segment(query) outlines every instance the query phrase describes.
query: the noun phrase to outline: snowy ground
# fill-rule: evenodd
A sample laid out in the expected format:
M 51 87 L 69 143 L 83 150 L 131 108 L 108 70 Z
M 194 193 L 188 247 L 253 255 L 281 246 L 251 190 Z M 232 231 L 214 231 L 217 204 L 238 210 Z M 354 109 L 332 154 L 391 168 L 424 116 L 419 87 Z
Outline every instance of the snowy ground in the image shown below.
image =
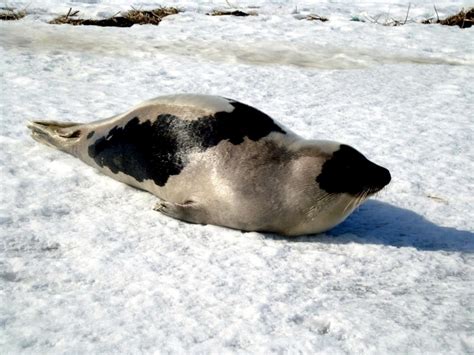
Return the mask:
M 136 26 L 127 29 L 47 25 L 46 21 L 72 6 L 91 16 L 108 16 L 129 5 L 90 1 L 63 3 L 56 0 L 29 4 L 31 16 L 15 23 L 0 23 L 0 173 L 2 184 L 0 199 L 0 353 L 174 352 L 209 353 L 424 353 L 465 354 L 474 353 L 474 115 L 474 68 L 473 29 L 415 24 L 396 27 L 349 21 L 352 16 L 405 16 L 407 4 L 332 2 L 315 5 L 301 1 L 253 1 L 260 16 L 244 18 L 205 16 L 207 11 L 228 6 L 223 2 L 172 2 L 187 11 L 165 19 L 159 26 Z M 235 98 L 263 110 L 306 138 L 334 139 L 355 146 L 375 162 L 390 169 L 393 179 L 391 185 L 339 226 L 325 234 L 292 239 L 257 233 L 246 233 L 213 226 L 197 226 L 178 222 L 151 210 L 156 198 L 107 178 L 69 156 L 40 145 L 30 139 L 24 123 L 32 119 L 91 121 L 118 113 L 132 105 L 154 96 L 182 92 L 210 93 Z M 412 1 L 411 18 L 433 15 L 432 6 Z M 441 16 L 454 13 L 463 6 L 462 2 L 436 3 Z M 312 12 L 331 18 L 325 23 L 296 20 L 295 16 Z M 244 1 L 233 1 L 246 9 Z

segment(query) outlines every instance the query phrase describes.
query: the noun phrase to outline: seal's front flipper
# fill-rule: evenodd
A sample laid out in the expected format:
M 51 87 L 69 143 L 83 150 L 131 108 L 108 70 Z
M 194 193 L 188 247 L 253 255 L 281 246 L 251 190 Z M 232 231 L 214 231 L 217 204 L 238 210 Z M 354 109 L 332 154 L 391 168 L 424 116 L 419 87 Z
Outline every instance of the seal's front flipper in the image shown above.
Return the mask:
M 162 213 L 170 217 L 184 221 L 199 224 L 208 224 L 205 220 L 205 214 L 203 209 L 199 207 L 197 203 L 193 201 L 187 201 L 182 204 L 173 203 L 162 200 L 155 205 L 154 210 Z

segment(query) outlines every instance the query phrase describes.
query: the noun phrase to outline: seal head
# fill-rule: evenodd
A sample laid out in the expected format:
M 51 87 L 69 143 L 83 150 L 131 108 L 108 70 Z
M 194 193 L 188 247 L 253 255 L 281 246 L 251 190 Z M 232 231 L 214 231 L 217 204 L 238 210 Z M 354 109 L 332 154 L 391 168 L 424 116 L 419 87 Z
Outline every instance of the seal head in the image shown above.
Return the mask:
M 391 181 L 391 176 L 388 170 L 370 161 L 363 155 L 355 149 L 345 144 L 341 144 L 340 149 L 334 152 L 331 158 L 323 164 L 321 173 L 317 176 L 316 180 L 321 189 L 331 194 L 346 193 L 355 197 L 364 194 L 370 195 L 379 191 Z

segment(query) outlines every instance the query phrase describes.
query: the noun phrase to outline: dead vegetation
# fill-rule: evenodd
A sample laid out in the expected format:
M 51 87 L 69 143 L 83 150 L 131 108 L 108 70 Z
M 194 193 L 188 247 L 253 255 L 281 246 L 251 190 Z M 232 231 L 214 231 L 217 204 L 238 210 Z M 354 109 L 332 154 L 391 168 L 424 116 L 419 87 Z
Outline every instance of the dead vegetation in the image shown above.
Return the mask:
M 239 17 L 256 16 L 258 15 L 257 12 L 253 11 L 246 12 L 239 9 L 239 7 L 231 3 L 230 2 L 229 0 L 225 0 L 229 9 L 230 10 L 214 10 L 211 12 L 206 14 L 206 15 L 213 16 L 235 16 Z
M 314 21 L 318 21 L 325 22 L 329 20 L 328 18 L 321 16 L 320 16 L 316 14 L 310 14 L 304 17 L 305 20 Z
M 371 23 L 380 24 L 384 26 L 399 26 L 404 25 L 408 22 L 410 9 L 411 7 L 411 3 L 409 3 L 405 17 L 403 20 L 399 19 L 396 19 L 390 16 L 389 14 L 383 15 L 382 14 L 375 17 L 367 16 L 366 15 L 366 20 Z M 360 21 L 363 22 L 367 22 L 365 21 Z M 409 21 L 412 22 L 414 21 Z
M 434 8 L 436 15 L 436 19 L 432 17 L 425 20 L 421 21 L 421 23 L 426 24 L 438 24 L 452 26 L 458 26 L 461 28 L 468 28 L 472 26 L 474 22 L 474 8 L 471 8 L 466 11 L 463 8 L 459 13 L 440 20 L 438 12 L 435 5 Z M 374 17 L 369 16 L 365 16 L 365 20 L 358 17 L 353 17 L 351 21 L 369 22 L 386 26 L 400 26 L 409 23 L 419 22 L 409 18 L 411 4 L 409 4 L 407 10 L 406 14 L 403 20 L 394 18 L 387 14 L 386 15 L 382 14 Z
M 73 11 L 71 7 L 67 14 L 58 17 L 48 22 L 51 24 L 62 24 L 91 26 L 112 27 L 130 27 L 136 24 L 144 25 L 145 24 L 158 25 L 164 17 L 176 14 L 180 12 L 180 10 L 174 7 L 162 7 L 152 10 L 144 10 L 132 8 L 132 10 L 128 11 L 122 15 L 120 12 L 113 16 L 106 19 L 101 19 L 97 20 L 91 19 L 83 19 L 78 17 L 79 11 Z
M 425 20 L 421 23 L 426 24 L 438 24 L 450 26 L 458 26 L 461 28 L 469 28 L 473 25 L 474 21 L 474 8 L 471 8 L 466 11 L 463 9 L 458 13 L 454 15 L 450 16 L 445 19 L 441 20 L 439 18 L 438 11 L 434 5 L 434 9 L 436 13 L 436 20 L 432 18 Z
M 162 20 L 166 16 L 178 14 L 181 10 L 175 7 L 161 7 L 151 10 L 145 10 L 137 9 L 133 8 L 125 13 L 120 12 L 106 19 L 86 19 L 79 17 L 79 10 L 74 11 L 71 7 L 66 14 L 55 18 L 48 23 L 53 24 L 62 24 L 92 26 L 113 27 L 130 27 L 136 24 L 145 24 L 158 25 Z M 431 17 L 420 22 L 426 24 L 438 24 L 450 26 L 458 26 L 461 28 L 470 28 L 474 22 L 474 8 L 462 9 L 459 13 L 440 20 L 436 6 L 434 6 L 436 17 Z M 409 18 L 411 4 L 409 4 L 404 18 L 395 18 L 387 14 L 381 14 L 373 17 L 366 15 L 363 17 L 353 16 L 350 21 L 368 22 L 378 24 L 385 26 L 400 26 L 409 23 L 419 22 Z M 8 7 L 0 7 L 0 20 L 9 21 L 19 20 L 26 16 L 26 11 Z M 242 11 L 244 10 L 235 9 L 225 10 L 215 10 L 206 14 L 212 16 L 235 16 L 239 17 L 256 16 L 258 15 L 256 11 Z M 327 22 L 329 18 L 314 14 L 297 16 L 296 18 L 302 20 Z M 229 8 L 232 6 L 228 1 Z
M 142 10 L 131 8 L 133 9 L 129 11 L 123 16 L 135 24 L 147 24 L 158 25 L 164 17 L 177 14 L 181 12 L 178 8 L 172 7 L 161 7 L 151 10 Z
M 7 7 L 3 7 L 1 8 L 0 9 L 0 20 L 7 21 L 12 21 L 19 20 L 27 15 L 25 10 L 17 10 L 14 8 Z
M 240 17 L 253 16 L 257 16 L 258 14 L 254 11 L 246 12 L 239 10 L 215 10 L 210 13 L 207 13 L 207 15 L 214 16 L 236 16 Z

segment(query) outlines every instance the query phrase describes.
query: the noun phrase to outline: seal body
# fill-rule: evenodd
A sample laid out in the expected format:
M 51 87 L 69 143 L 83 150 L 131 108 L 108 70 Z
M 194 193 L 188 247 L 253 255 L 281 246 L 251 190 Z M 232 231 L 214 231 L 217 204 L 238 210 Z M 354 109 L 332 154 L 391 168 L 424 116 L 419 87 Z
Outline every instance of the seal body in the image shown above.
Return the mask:
M 160 199 L 155 209 L 171 217 L 194 223 L 219 225 L 247 231 L 264 231 L 293 235 L 322 232 L 341 222 L 365 199 L 390 182 L 389 171 L 369 161 L 361 153 L 346 145 L 328 141 L 305 140 L 276 122 L 263 112 L 237 101 L 215 96 L 183 94 L 159 97 L 145 102 L 120 115 L 86 124 L 45 121 L 36 121 L 29 124 L 34 139 L 71 154 L 116 180 L 150 192 Z

